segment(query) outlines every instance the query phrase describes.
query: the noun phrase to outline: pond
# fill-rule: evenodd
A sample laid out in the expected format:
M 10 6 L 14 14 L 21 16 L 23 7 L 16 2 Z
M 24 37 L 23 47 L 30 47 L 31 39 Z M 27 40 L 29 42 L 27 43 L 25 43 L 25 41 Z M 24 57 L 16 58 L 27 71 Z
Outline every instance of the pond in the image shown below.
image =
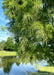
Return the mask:
M 31 74 L 31 75 L 42 75 L 39 73 L 39 74 L 35 74 L 35 72 L 38 72 L 38 70 L 40 67 L 48 65 L 48 63 L 45 60 L 43 60 L 40 62 L 38 60 L 36 62 L 33 62 L 33 64 L 29 62 L 29 63 L 26 63 L 26 64 L 25 63 L 22 63 L 22 61 L 20 63 L 17 56 L 16 57 L 2 57 L 2 58 L 0 58 L 0 75 L 30 75 Z M 36 64 L 39 63 L 39 64 Z M 45 75 L 45 74 L 42 74 Z M 38 65 L 38 66 L 37 66 Z M 34 73 L 34 74 L 33 73 Z M 48 74 L 47 75 L 48 75 Z

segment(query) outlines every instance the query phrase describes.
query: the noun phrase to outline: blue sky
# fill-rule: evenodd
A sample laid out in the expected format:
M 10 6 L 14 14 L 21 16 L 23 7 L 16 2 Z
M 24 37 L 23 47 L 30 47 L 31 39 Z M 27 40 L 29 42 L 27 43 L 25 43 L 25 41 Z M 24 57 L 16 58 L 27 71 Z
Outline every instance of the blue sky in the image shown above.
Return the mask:
M 1 26 L 6 26 L 6 25 L 9 21 L 9 20 L 5 18 L 4 12 L 2 8 L 2 1 L 4 0 L 0 0 L 0 26 L 3 25 Z M 0 41 L 5 40 L 11 35 L 6 33 L 9 33 L 7 29 L 4 31 L 1 30 L 1 27 L 0 30 Z

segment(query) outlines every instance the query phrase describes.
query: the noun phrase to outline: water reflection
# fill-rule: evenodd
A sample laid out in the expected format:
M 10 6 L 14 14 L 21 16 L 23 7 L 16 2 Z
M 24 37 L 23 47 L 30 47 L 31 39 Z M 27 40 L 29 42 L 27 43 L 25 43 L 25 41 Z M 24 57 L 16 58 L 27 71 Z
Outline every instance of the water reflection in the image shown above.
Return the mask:
M 46 66 L 47 64 L 48 63 L 44 60 L 43 59 L 40 63 L 38 60 L 35 62 L 34 61 L 32 65 L 30 62 L 26 64 L 18 61 L 20 60 L 16 57 L 2 57 L 4 58 L 0 58 L 0 75 L 27 75 L 25 74 L 29 75 L 30 73 L 38 71 L 38 67 L 39 69 L 40 67 L 41 66 L 37 67 L 38 63 L 39 63 L 40 66 L 42 64 L 42 66 Z M 43 63 L 44 62 L 46 63 Z M 35 66 L 36 66 L 36 67 L 35 68 Z

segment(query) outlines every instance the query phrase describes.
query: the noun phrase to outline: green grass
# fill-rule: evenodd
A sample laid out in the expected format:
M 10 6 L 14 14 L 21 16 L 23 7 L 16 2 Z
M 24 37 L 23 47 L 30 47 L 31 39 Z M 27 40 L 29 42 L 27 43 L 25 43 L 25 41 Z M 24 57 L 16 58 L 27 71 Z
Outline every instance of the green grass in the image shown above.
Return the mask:
M 48 66 L 40 68 L 38 72 L 34 72 L 28 75 L 54 75 L 54 67 L 50 66 Z
M 38 70 L 48 72 L 54 73 L 54 67 L 50 66 L 46 66 L 48 67 L 43 67 Z
M 16 56 L 16 52 L 12 51 L 0 51 L 0 57 L 7 56 Z

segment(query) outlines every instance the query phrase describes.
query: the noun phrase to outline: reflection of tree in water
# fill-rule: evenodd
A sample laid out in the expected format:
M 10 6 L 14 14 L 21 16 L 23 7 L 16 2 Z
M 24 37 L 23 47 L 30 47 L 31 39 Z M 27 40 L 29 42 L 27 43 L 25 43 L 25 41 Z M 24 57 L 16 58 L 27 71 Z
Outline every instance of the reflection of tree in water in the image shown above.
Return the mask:
M 0 57 L 0 69 L 2 66 L 2 61 Z
M 49 50 L 49 47 L 47 47 L 43 46 L 43 47 L 40 45 L 39 45 L 35 47 L 37 49 L 34 49 L 34 46 L 33 49 L 28 50 L 26 49 L 25 51 L 21 51 L 20 49 L 20 53 L 18 50 L 19 57 L 18 62 L 19 64 L 21 62 L 26 64 L 30 62 L 31 62 L 32 65 L 34 61 L 35 63 L 37 58 L 39 61 L 40 59 L 40 61 L 44 59 L 45 60 L 52 65 L 53 65 L 54 55 L 52 51 L 49 52 L 50 48 Z M 29 47 L 29 46 L 28 45 L 28 47 Z
M 22 62 L 24 64 L 26 64 L 30 62 L 32 64 L 36 63 L 35 64 L 35 67 L 39 67 L 37 66 L 41 67 L 37 64 L 40 63 L 36 61 L 37 57 L 35 54 L 35 52 L 32 56 L 29 52 L 27 54 L 27 52 L 24 54 L 20 54 L 22 55 L 17 57 L 19 58 L 13 57 L 6 57 L 2 58 L 2 62 L 3 70 L 5 73 L 9 73 L 11 69 L 13 64 L 15 63 L 19 66 L 21 63 Z M 39 60 L 41 60 L 40 58 Z M 35 74 L 34 73 L 34 75 L 35 75 Z
M 3 69 L 5 73 L 9 73 L 13 64 L 16 60 L 16 58 L 14 57 L 4 57 L 6 58 L 2 58 L 2 65 L 4 69 Z

